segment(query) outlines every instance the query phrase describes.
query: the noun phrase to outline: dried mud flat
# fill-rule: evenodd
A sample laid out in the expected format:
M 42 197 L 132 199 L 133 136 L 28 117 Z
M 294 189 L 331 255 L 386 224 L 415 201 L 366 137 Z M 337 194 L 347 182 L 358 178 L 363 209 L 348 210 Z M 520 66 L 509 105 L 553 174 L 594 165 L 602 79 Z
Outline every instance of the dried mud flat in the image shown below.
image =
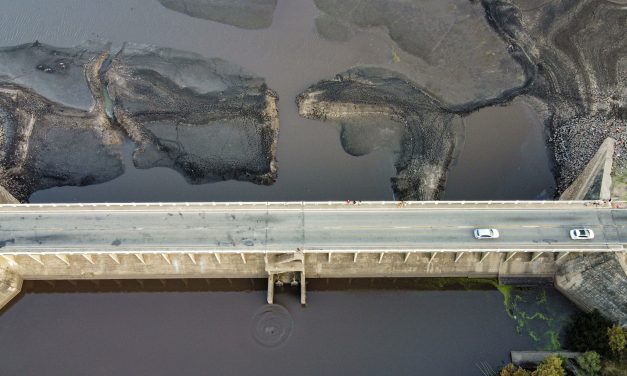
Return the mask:
M 302 115 L 313 119 L 338 121 L 342 123 L 343 131 L 342 143 L 345 150 L 353 155 L 359 155 L 358 149 L 365 149 L 364 153 L 373 148 L 372 144 L 377 142 L 381 135 L 376 128 L 386 122 L 385 120 L 368 128 L 364 128 L 363 124 L 374 117 L 387 118 L 388 122 L 396 123 L 403 129 L 398 136 L 399 154 L 396 164 L 397 176 L 392 180 L 393 188 L 400 200 L 422 200 L 436 197 L 444 186 L 446 179 L 446 172 L 456 145 L 456 135 L 451 122 L 453 115 L 444 109 L 439 102 L 411 83 L 403 75 L 380 68 L 356 68 L 340 74 L 333 79 L 321 81 L 297 97 L 297 104 Z M 356 144 L 366 145 L 356 149 Z M 368 133 L 375 135 L 365 139 Z M 359 128 L 351 133 L 351 128 Z
M 169 9 L 183 13 L 192 17 L 210 20 L 246 29 L 260 29 L 269 27 L 272 24 L 273 14 L 277 4 L 277 0 L 157 0 L 164 6 Z
M 25 201 L 35 191 L 56 186 L 72 185 L 77 186 L 99 183 L 113 179 L 124 172 L 120 147 L 127 136 L 137 145 L 133 161 L 138 168 L 169 167 L 181 173 L 187 181 L 194 184 L 229 179 L 247 180 L 261 184 L 271 184 L 276 178 L 276 161 L 275 157 L 278 128 L 277 96 L 261 79 L 250 75 L 231 63 L 180 51 L 145 45 L 128 45 L 112 57 L 106 45 L 92 44 L 70 48 L 59 48 L 36 43 L 0 49 L 0 183 L 20 201 Z
M 118 146 L 122 143 L 122 133 L 112 125 L 104 112 L 102 92 L 97 76 L 98 69 L 106 57 L 105 46 L 94 45 L 65 49 L 36 43 L 0 49 L 0 184 L 19 200 L 24 202 L 35 191 L 55 186 L 70 185 L 78 186 L 98 183 L 113 179 L 124 172 Z
M 566 1 L 557 3 L 492 0 L 477 2 L 454 0 L 413 3 L 396 0 L 315 0 L 322 14 L 315 25 L 322 36 L 342 43 L 358 33 L 382 34 L 395 48 L 391 70 L 384 73 L 384 77 L 397 76 L 396 83 L 381 77 L 381 69 L 358 67 L 313 85 L 297 98 L 301 116 L 346 123 L 374 112 L 404 125 L 405 131 L 396 165 L 398 176 L 391 181 L 398 199 L 437 199 L 445 183 L 448 167 L 459 140 L 449 120 L 454 116 L 463 116 L 482 107 L 503 104 L 517 97 L 537 109 L 549 131 L 548 141 L 554 155 L 558 192 L 568 186 L 591 157 L 605 137 L 612 136 L 618 140 L 616 157 L 619 164 L 625 161 L 627 105 L 627 14 L 625 7 L 610 1 Z M 362 142 L 364 135 L 354 136 L 357 132 L 343 132 L 342 143 L 347 153 Z M 428 107 L 421 101 L 406 101 L 416 95 L 430 99 Z M 405 87 L 412 87 L 412 94 L 406 94 Z M 379 95 L 383 97 L 376 103 L 371 99 Z
M 624 166 L 626 161 L 627 123 L 627 29 L 627 8 L 615 1 L 566 1 L 551 3 L 532 2 L 516 0 L 512 2 L 500 1 L 485 1 L 487 12 L 496 29 L 518 49 L 526 54 L 535 68 L 532 81 L 526 90 L 527 95 L 548 104 L 547 125 L 551 133 L 550 144 L 553 150 L 557 167 L 557 179 L 560 191 L 565 189 L 576 177 L 606 137 L 611 136 L 617 140 L 615 162 L 620 166 Z

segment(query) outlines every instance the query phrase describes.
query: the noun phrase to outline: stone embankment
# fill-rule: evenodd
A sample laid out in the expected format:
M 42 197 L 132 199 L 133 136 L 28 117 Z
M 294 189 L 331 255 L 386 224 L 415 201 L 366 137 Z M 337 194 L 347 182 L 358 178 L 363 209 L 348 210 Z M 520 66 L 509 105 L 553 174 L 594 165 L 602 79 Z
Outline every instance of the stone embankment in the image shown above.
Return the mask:
M 605 253 L 580 255 L 566 260 L 560 265 L 556 274 L 555 287 L 581 308 L 587 311 L 597 309 L 606 317 L 627 327 L 627 265 L 624 253 Z
M 612 320 L 618 322 L 623 326 L 627 326 L 627 256 L 622 248 L 613 253 L 583 254 L 562 260 L 558 264 L 555 280 L 555 287 L 582 309 L 588 311 L 596 309 Z M 591 200 L 600 199 L 607 201 L 611 199 L 612 173 L 615 140 L 608 138 L 602 144 L 592 159 L 570 186 L 565 190 L 560 199 L 565 200 Z

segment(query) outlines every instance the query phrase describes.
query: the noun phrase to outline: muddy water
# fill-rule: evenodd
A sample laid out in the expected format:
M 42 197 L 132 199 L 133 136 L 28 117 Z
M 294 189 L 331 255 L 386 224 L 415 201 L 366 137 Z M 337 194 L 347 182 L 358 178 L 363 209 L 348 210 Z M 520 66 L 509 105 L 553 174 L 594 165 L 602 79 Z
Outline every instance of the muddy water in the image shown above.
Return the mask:
M 461 151 L 450 168 L 444 199 L 496 200 L 535 199 L 552 199 L 555 191 L 555 187 L 549 163 L 550 157 L 544 142 L 545 138 L 544 125 L 535 110 L 525 103 L 516 100 L 509 105 L 484 108 L 457 121 L 463 122 L 465 133 L 465 141 Z
M 264 292 L 205 292 L 26 294 L 0 316 L 0 375 L 99 375 L 246 374 L 295 373 L 303 375 L 361 374 L 480 375 L 484 363 L 496 367 L 507 359 L 509 350 L 538 347 L 530 335 L 516 333 L 517 322 L 506 314 L 500 292 L 493 291 L 311 291 L 308 308 L 301 308 L 293 295 L 279 294 L 277 299 L 289 312 L 293 326 L 287 339 L 275 347 L 267 347 L 252 334 L 252 323 L 264 301 Z M 32 202 L 310 200 L 387 200 L 393 198 L 389 180 L 394 174 L 394 148 L 381 148 L 360 157 L 347 154 L 341 146 L 339 129 L 334 126 L 301 118 L 294 103 L 295 96 L 314 83 L 358 64 L 392 65 L 394 48 L 373 37 L 358 34 L 345 44 L 324 40 L 316 34 L 314 19 L 319 14 L 311 0 L 278 1 L 271 28 L 250 31 L 188 16 L 164 8 L 155 0 L 116 0 L 107 2 L 92 0 L 14 1 L 0 0 L 0 46 L 38 41 L 60 46 L 73 46 L 89 38 L 111 41 L 116 49 L 125 41 L 155 44 L 225 58 L 266 79 L 268 85 L 279 93 L 280 135 L 278 151 L 279 175 L 277 182 L 269 187 L 234 181 L 191 186 L 172 169 L 137 170 L 131 165 L 131 144 L 124 147 L 126 174 L 110 182 L 86 187 L 60 187 L 34 193 Z M 535 198 L 553 188 L 548 159 L 535 120 L 518 107 L 497 108 L 498 116 L 476 114 L 466 118 L 466 145 L 451 172 L 445 197 L 450 199 L 497 198 Z M 528 166 L 504 177 L 504 167 L 480 170 L 485 161 L 503 161 L 504 150 L 517 151 L 507 155 L 508 167 Z M 572 310 L 562 297 L 551 290 L 548 306 L 557 313 Z M 502 118 L 517 119 L 504 125 Z M 499 192 L 497 183 L 509 188 Z
M 279 93 L 280 135 L 278 150 L 279 175 L 277 182 L 269 187 L 235 181 L 189 186 L 176 172 L 166 169 L 137 170 L 127 159 L 125 175 L 105 184 L 83 188 L 63 187 L 37 192 L 31 198 L 32 202 L 157 201 L 325 200 L 388 200 L 393 198 L 389 179 L 395 175 L 393 151 L 383 149 L 358 157 L 347 154 L 341 147 L 339 130 L 331 125 L 305 119 L 299 116 L 294 101 L 295 96 L 320 79 L 331 77 L 356 65 L 373 64 L 394 69 L 394 45 L 374 34 L 359 34 L 342 43 L 322 39 L 315 29 L 315 19 L 320 13 L 311 0 L 279 1 L 270 28 L 250 30 L 192 17 L 169 10 L 155 0 L 118 0 L 109 2 L 69 0 L 46 1 L 24 0 L 17 3 L 6 0 L 0 0 L 0 45 L 13 45 L 36 40 L 58 46 L 73 46 L 87 39 L 99 39 L 112 42 L 114 50 L 126 41 L 148 43 L 196 52 L 209 57 L 220 57 L 240 65 L 254 74 L 265 78 L 269 86 Z M 523 119 L 519 132 L 501 134 L 499 142 L 512 150 L 520 150 L 531 131 Z M 446 198 L 454 199 L 475 198 L 481 186 L 466 191 L 469 182 L 451 178 Z M 467 148 L 463 158 L 472 164 L 484 157 L 496 159 L 498 154 L 490 148 L 470 152 L 471 148 Z M 510 193 L 511 198 L 534 198 L 539 194 L 535 186 Z M 518 154 L 510 157 L 513 166 L 523 164 L 531 156 Z M 548 173 L 549 161 L 545 153 L 541 153 L 539 168 Z M 549 192 L 554 180 L 544 172 L 541 183 Z M 499 133 L 502 123 L 489 119 L 485 126 Z M 515 180 L 523 185 L 530 177 L 520 173 Z M 542 140 L 533 138 L 536 150 L 543 150 Z M 498 179 L 500 173 L 487 171 L 488 178 Z M 468 129 L 467 138 L 472 139 L 473 129 Z M 518 116 L 515 111 L 508 116 Z
M 496 367 L 507 361 L 510 349 L 529 349 L 538 347 L 524 329 L 519 336 L 516 332 L 517 321 L 506 315 L 502 295 L 495 290 L 479 291 L 359 291 L 311 291 L 308 295 L 309 306 L 302 309 L 293 293 L 278 293 L 277 302 L 286 309 L 271 313 L 263 308 L 264 291 L 125 293 L 27 293 L 3 314 L 0 320 L 0 372 L 4 375 L 192 375 L 201 374 L 232 375 L 297 373 L 301 375 L 482 375 L 480 367 Z M 559 294 L 550 289 L 544 297 L 544 313 L 558 311 L 561 318 L 573 309 Z M 537 300 L 526 301 L 530 307 L 537 307 Z

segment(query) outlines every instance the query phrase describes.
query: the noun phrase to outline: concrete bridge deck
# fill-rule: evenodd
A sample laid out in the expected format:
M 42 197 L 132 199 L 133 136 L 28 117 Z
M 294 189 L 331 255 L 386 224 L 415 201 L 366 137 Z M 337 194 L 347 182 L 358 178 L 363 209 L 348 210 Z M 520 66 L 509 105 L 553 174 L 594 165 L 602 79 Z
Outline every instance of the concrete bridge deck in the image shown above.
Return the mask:
M 597 202 L 559 202 L 410 202 L 406 203 L 374 202 L 351 204 L 337 202 L 315 203 L 148 204 L 0 205 L 0 254 L 109 253 L 187 253 L 202 252 L 223 253 L 292 252 L 298 249 L 308 253 L 349 252 L 490 252 L 555 252 L 572 251 L 595 252 L 621 249 L 627 242 L 627 210 L 615 209 L 606 204 Z M 576 227 L 586 227 L 595 230 L 594 240 L 576 241 L 570 239 L 569 230 Z M 499 239 L 477 240 L 472 237 L 473 228 L 498 228 L 501 234 Z
M 23 279 L 220 278 L 268 278 L 268 301 L 272 302 L 274 282 L 280 280 L 301 282 L 301 302 L 305 302 L 305 276 L 322 278 L 345 277 L 495 276 L 554 276 L 558 263 L 584 253 L 613 252 L 625 259 L 624 246 L 627 242 L 627 210 L 621 209 L 626 204 L 601 201 L 488 201 L 484 202 L 377 202 L 195 203 L 105 204 L 0 204 L 0 307 L 18 293 Z M 480 227 L 499 228 L 502 238 L 493 240 L 475 240 L 472 235 L 473 229 Z M 572 241 L 568 231 L 575 227 L 588 227 L 595 231 L 595 239 L 587 241 Z

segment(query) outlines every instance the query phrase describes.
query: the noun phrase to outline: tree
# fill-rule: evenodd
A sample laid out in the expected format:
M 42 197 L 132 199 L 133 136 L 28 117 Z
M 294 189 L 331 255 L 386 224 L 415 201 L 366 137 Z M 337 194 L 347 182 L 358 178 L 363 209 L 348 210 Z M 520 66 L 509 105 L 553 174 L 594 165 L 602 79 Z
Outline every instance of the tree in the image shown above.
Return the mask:
M 566 335 L 566 343 L 568 348 L 572 350 L 581 352 L 594 351 L 602 355 L 609 355 L 610 351 L 607 334 L 607 328 L 611 326 L 612 322 L 605 318 L 596 310 L 589 313 L 579 312 L 573 316 L 571 323 L 567 326 L 565 331 Z
M 601 370 L 601 362 L 599 354 L 595 352 L 586 352 L 576 358 L 577 368 L 575 371 L 575 376 L 598 376 Z
M 561 357 L 557 355 L 551 355 L 546 358 L 540 363 L 535 371 L 530 375 L 535 376 L 565 376 L 565 371 L 563 367 L 563 361 Z
M 500 373 L 500 376 L 531 376 L 530 372 L 520 367 L 515 366 L 514 364 L 510 363 L 503 368 Z
M 613 354 L 618 358 L 622 352 L 626 348 L 627 340 L 625 332 L 621 326 L 615 324 L 610 327 L 607 330 L 608 341 L 608 345 Z

